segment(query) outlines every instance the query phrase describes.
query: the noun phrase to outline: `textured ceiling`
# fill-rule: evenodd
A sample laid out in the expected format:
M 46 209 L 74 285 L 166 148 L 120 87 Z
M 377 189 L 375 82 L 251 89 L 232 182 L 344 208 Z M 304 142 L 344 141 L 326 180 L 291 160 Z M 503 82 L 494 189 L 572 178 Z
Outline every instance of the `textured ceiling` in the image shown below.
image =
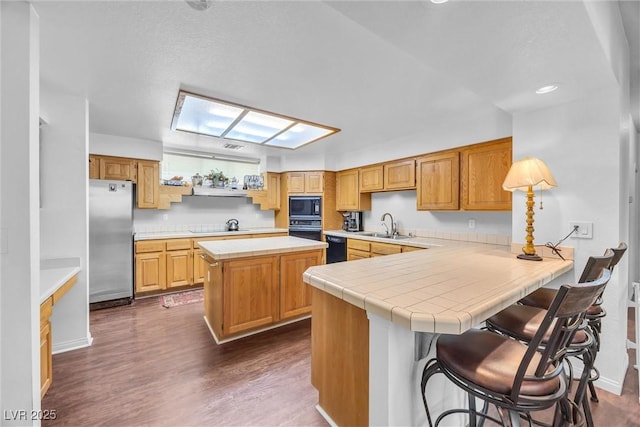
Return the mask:
M 582 2 L 480 2 L 454 1 L 439 6 L 426 1 L 356 1 L 334 2 L 298 1 L 215 2 L 210 10 L 197 13 L 182 1 L 80 1 L 60 2 L 52 0 L 34 3 L 41 20 L 41 77 L 44 84 L 87 97 L 90 103 L 90 130 L 94 132 L 157 140 L 169 145 L 183 145 L 220 151 L 220 140 L 183 134 L 168 130 L 179 88 L 343 129 L 341 133 L 304 148 L 304 153 L 337 152 L 345 145 L 376 145 L 444 123 L 456 124 L 461 116 L 488 109 L 517 113 L 573 100 L 588 91 L 612 85 L 614 80 Z M 544 97 L 533 95 L 534 89 L 549 82 L 561 83 L 561 90 Z M 262 148 L 248 145 L 243 153 L 264 152 Z

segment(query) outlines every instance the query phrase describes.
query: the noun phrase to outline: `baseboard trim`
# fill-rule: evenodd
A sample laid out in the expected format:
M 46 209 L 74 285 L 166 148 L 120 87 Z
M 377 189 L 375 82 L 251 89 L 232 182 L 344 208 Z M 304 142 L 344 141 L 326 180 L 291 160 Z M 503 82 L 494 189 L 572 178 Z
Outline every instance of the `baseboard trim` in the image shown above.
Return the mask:
M 299 317 L 263 327 L 257 328 L 250 331 L 229 337 L 221 339 L 218 338 L 213 329 L 206 316 L 204 318 L 206 324 L 217 345 L 222 344 L 243 338 L 273 329 L 293 323 L 310 318 L 311 314 Z
M 334 421 L 318 403 L 315 407 L 316 409 L 325 420 L 332 427 L 338 427 L 338 426 Z
M 615 394 L 619 396 L 622 395 L 623 383 L 606 378 L 601 376 L 594 384 L 596 387 L 608 392 Z M 583 369 L 582 364 L 574 364 L 574 378 L 579 379 L 582 373 Z M 625 373 L 629 366 L 629 362 L 627 357 L 625 360 Z
M 93 337 L 89 335 L 89 336 L 56 344 L 52 346 L 52 354 L 57 354 L 66 352 L 82 348 L 88 347 L 92 345 Z

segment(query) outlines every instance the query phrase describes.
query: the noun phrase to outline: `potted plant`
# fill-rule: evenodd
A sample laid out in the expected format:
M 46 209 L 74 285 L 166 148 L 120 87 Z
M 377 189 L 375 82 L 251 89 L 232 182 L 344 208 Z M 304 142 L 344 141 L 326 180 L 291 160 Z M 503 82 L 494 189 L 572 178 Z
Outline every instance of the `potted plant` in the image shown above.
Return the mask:
M 211 186 L 214 187 L 224 187 L 227 179 L 222 171 L 221 171 L 217 169 L 215 171 L 213 170 L 210 171 L 210 174 L 207 175 L 207 179 L 211 182 Z

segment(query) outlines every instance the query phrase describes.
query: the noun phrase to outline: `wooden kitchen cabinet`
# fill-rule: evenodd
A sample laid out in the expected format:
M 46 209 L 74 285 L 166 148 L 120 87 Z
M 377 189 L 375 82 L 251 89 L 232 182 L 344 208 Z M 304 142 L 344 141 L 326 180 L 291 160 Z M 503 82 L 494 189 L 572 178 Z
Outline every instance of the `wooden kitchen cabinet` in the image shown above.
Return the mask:
M 176 251 L 168 251 L 166 254 L 166 274 L 167 278 L 166 283 L 167 288 L 186 286 L 193 284 L 193 273 L 194 269 L 193 252 L 192 250 L 178 250 Z
M 360 188 L 361 170 L 355 169 L 350 170 L 343 171 L 336 173 L 336 210 L 341 211 L 360 211 L 371 210 L 371 193 L 361 193 Z
M 347 239 L 347 261 L 355 260 L 379 256 L 408 252 L 426 249 L 424 248 L 398 244 L 378 242 L 379 241 L 370 241 L 358 239 Z
M 288 193 L 316 194 L 324 191 L 324 171 L 309 171 L 307 172 L 290 172 L 286 173 L 287 181 L 287 187 Z
M 318 251 L 312 251 L 308 252 L 296 252 L 280 256 L 280 319 L 284 319 L 298 316 L 311 312 L 311 291 L 310 286 L 303 282 L 302 278 L 304 273 L 309 267 L 322 264 L 322 252 Z
M 137 198 L 137 207 L 143 209 L 157 209 L 159 201 L 159 162 L 155 161 L 147 161 L 139 160 L 137 163 L 137 174 L 138 176 L 136 192 Z
M 136 294 L 153 291 L 157 291 L 166 289 L 166 260 L 163 252 L 153 252 L 149 253 L 135 254 L 135 286 Z
M 223 265 L 223 326 L 222 330 L 224 335 L 236 333 L 274 323 L 279 320 L 278 305 L 278 256 L 266 256 L 248 259 L 227 261 Z
M 502 184 L 511 166 L 512 160 L 512 141 L 511 137 L 466 147 L 461 150 L 461 173 L 462 187 L 461 207 L 465 210 L 482 210 L 507 211 L 512 209 L 512 193 L 503 189 Z
M 360 168 L 360 184 L 359 188 L 361 192 L 380 191 L 384 189 L 384 165 L 374 165 L 372 166 Z
M 90 154 L 89 159 L 89 179 L 99 179 L 100 175 L 100 170 L 99 159 L 95 156 Z
M 412 189 L 416 187 L 415 176 L 415 159 L 408 159 L 410 160 L 405 160 L 387 163 L 384 164 L 384 190 L 393 190 Z
M 136 160 L 129 158 L 112 157 L 104 156 L 99 156 L 99 179 L 112 180 L 128 180 L 136 182 Z
M 263 210 L 279 210 L 281 206 L 281 196 L 280 173 L 267 172 L 262 174 L 265 184 L 263 190 L 248 190 L 248 194 L 252 199 L 254 204 L 259 204 L 262 211 Z
M 417 210 L 458 210 L 460 206 L 459 203 L 459 165 L 460 163 L 458 151 L 448 151 L 429 155 L 417 159 L 417 168 L 418 173 L 417 184 Z
M 50 318 L 53 306 L 53 297 L 50 297 L 40 305 L 40 368 L 41 398 L 44 397 L 52 382 L 52 338 Z

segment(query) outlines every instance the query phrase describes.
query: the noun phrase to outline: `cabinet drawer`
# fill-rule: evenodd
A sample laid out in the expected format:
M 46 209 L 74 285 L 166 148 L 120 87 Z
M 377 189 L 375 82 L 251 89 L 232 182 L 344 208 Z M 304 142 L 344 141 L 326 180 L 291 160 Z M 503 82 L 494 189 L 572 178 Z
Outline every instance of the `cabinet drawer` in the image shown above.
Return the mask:
M 136 253 L 157 252 L 162 252 L 164 249 L 164 240 L 149 240 L 147 241 L 138 241 L 135 245 L 135 249 Z
M 385 255 L 392 254 L 401 253 L 402 249 L 401 245 L 391 244 L 380 243 L 372 242 L 371 245 L 371 252 L 373 256 L 373 254 L 380 255 Z
M 347 248 L 350 249 L 354 249 L 369 252 L 370 250 L 370 243 L 366 241 L 355 239 L 347 239 Z
M 370 255 L 369 251 L 364 251 L 353 249 L 348 249 L 347 252 L 347 261 L 357 260 L 360 259 L 368 258 L 371 256 Z
M 192 248 L 191 238 L 186 238 L 184 239 L 171 239 L 166 241 L 166 249 L 167 251 L 174 250 L 187 250 Z
M 426 249 L 426 248 L 411 246 L 402 246 L 402 251 L 403 253 L 408 252 L 417 251 Z

